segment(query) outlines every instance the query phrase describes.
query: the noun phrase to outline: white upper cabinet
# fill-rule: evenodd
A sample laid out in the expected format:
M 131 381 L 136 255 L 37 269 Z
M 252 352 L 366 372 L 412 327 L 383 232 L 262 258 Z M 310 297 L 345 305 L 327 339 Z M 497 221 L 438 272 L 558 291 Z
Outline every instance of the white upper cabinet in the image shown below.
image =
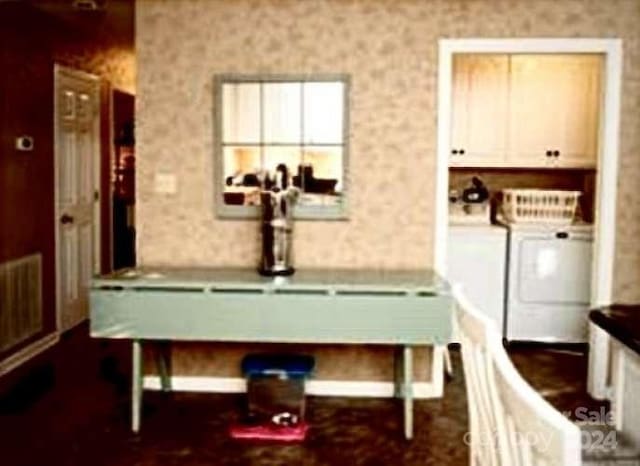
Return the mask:
M 509 61 L 507 55 L 455 55 L 453 66 L 453 105 L 450 164 L 454 166 L 488 166 L 505 163 L 507 152 L 507 131 L 508 113 Z
M 554 55 L 460 55 L 454 59 L 454 79 L 451 166 L 529 167 L 596 168 L 599 124 L 601 57 L 597 55 Z M 465 151 L 461 156 L 459 145 Z
M 516 55 L 511 57 L 510 88 L 511 119 L 510 130 L 510 157 L 517 163 L 535 167 L 546 166 L 595 168 L 597 160 L 598 118 L 600 91 L 599 81 L 600 71 L 600 58 L 596 55 Z

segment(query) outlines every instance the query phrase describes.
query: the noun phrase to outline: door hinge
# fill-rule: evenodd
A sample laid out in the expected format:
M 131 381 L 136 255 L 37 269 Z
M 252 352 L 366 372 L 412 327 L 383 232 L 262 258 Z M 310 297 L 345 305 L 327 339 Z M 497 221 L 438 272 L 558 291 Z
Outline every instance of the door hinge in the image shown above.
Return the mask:
M 94 190 L 94 201 L 99 201 L 100 199 L 100 194 L 98 190 Z

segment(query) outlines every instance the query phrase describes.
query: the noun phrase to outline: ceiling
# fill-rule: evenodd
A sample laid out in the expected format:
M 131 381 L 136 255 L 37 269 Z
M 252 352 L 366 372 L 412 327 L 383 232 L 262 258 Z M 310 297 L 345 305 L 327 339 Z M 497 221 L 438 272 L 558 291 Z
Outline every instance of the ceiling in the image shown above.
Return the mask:
M 21 0 L 27 3 L 63 22 L 66 26 L 85 34 L 116 37 L 125 42 L 133 43 L 134 37 L 134 17 L 135 11 L 134 0 Z

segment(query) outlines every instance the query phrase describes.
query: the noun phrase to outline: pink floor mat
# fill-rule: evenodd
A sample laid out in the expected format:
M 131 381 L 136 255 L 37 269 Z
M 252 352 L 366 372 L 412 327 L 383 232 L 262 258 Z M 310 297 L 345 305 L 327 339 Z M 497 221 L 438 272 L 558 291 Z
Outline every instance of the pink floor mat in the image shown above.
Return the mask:
M 279 426 L 270 422 L 263 425 L 249 425 L 235 424 L 230 427 L 229 432 L 231 437 L 237 439 L 245 439 L 268 440 L 287 442 L 295 442 L 304 440 L 310 425 L 303 421 L 293 426 Z

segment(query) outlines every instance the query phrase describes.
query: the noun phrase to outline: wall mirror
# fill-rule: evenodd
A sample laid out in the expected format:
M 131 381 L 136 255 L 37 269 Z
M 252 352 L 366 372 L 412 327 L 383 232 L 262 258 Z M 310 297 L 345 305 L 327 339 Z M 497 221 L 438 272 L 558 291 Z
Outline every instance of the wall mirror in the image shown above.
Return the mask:
M 266 177 L 273 176 L 278 165 L 286 165 L 292 184 L 300 189 L 300 195 L 294 214 L 296 218 L 317 219 L 346 219 L 346 209 L 348 142 L 348 106 L 349 78 L 345 75 L 319 76 L 265 76 L 219 75 L 215 77 L 215 192 L 217 213 L 222 218 L 257 218 L 260 214 L 260 193 Z

